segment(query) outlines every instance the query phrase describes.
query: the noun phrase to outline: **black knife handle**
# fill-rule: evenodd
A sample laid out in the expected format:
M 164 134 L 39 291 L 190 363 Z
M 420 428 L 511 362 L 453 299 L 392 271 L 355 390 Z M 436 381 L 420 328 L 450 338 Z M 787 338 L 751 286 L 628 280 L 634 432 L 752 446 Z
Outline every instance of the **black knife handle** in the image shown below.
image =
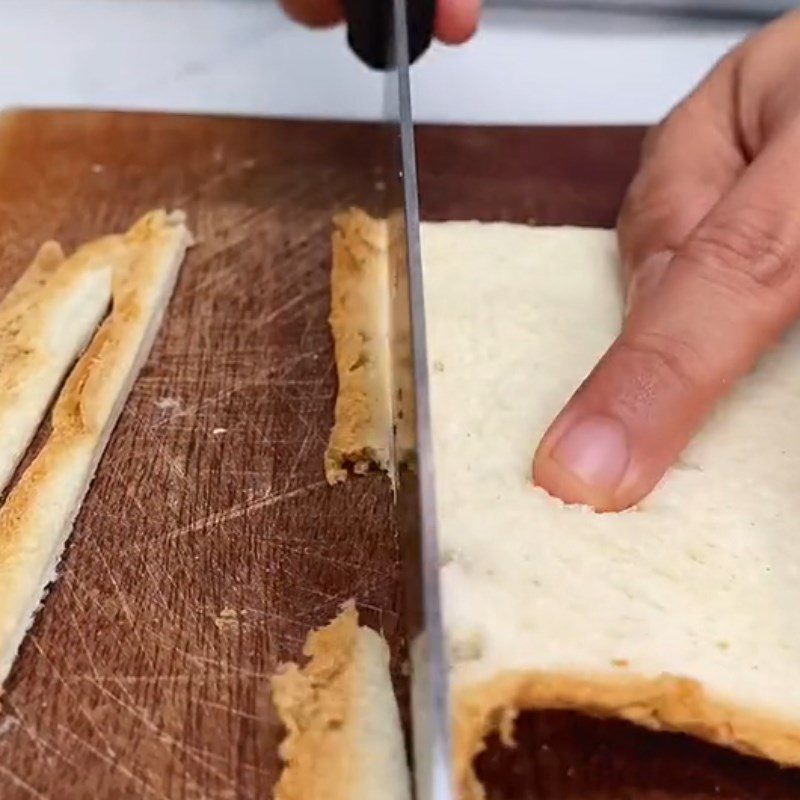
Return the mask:
M 393 0 L 344 0 L 344 7 L 348 31 L 348 43 L 353 52 L 368 66 L 374 69 L 384 70 L 392 66 L 388 57 L 393 25 Z M 404 0 L 406 8 L 409 48 L 409 62 L 414 63 L 427 49 L 432 41 L 436 0 Z

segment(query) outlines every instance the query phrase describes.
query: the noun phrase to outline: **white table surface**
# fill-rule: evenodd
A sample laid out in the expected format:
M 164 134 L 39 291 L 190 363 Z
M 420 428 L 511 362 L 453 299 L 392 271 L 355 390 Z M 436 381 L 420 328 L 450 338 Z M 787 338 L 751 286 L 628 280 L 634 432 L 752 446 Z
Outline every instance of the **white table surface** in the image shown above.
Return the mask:
M 345 47 L 342 29 L 312 33 L 286 20 L 271 0 L 0 0 L 0 107 L 33 106 L 74 106 L 288 116 L 369 119 L 380 114 L 380 81 L 361 66 Z M 748 32 L 747 24 L 694 23 L 578 12 L 494 9 L 486 14 L 478 37 L 463 48 L 434 47 L 414 71 L 415 112 L 419 120 L 522 123 L 647 122 L 662 116 L 725 51 Z

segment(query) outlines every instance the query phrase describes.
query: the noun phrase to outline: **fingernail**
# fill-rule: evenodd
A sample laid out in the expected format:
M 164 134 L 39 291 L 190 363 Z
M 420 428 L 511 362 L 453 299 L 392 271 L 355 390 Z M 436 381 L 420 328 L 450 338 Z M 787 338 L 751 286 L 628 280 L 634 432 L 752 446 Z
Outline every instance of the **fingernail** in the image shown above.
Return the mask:
M 606 492 L 613 492 L 618 486 L 626 471 L 630 458 L 627 433 L 623 425 L 615 419 L 600 415 L 590 415 L 577 422 L 562 435 L 551 452 L 551 458 L 585 485 Z

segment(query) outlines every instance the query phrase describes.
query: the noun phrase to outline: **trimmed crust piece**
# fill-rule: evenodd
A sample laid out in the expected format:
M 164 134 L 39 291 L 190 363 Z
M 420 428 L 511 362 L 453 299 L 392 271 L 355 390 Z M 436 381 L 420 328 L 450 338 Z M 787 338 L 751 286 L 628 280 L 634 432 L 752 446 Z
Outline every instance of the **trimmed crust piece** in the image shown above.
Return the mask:
M 302 669 L 294 664 L 285 665 L 272 680 L 273 701 L 288 733 L 279 750 L 286 766 L 275 789 L 276 800 L 410 800 L 410 783 L 398 708 L 394 697 L 389 671 L 389 651 L 386 643 L 377 633 L 366 627 L 359 627 L 357 613 L 352 603 L 348 603 L 341 614 L 327 626 L 310 634 L 303 650 L 309 661 Z
M 333 336 L 338 380 L 338 391 L 335 408 L 335 420 L 325 455 L 325 471 L 328 482 L 332 484 L 345 480 L 349 471 L 364 475 L 374 464 L 389 473 L 391 464 L 392 424 L 388 343 L 389 315 L 389 281 L 388 226 L 385 221 L 375 219 L 356 209 L 335 217 L 332 241 L 331 310 L 329 320 Z
M 0 511 L 0 685 L 5 680 L 25 634 L 32 623 L 46 587 L 55 579 L 58 562 L 98 463 L 132 385 L 151 348 L 191 238 L 182 213 L 157 211 L 144 216 L 125 234 L 103 238 L 84 247 L 58 269 L 56 276 L 88 275 L 87 284 L 91 288 L 96 269 L 101 276 L 110 270 L 113 296 L 111 312 L 68 377 L 52 413 L 52 430 L 42 449 L 14 487 Z M 11 299 L 17 304 L 39 292 L 33 281 L 29 287 L 14 287 Z M 66 311 L 53 303 L 55 320 Z M 46 329 L 53 320 L 47 317 L 40 328 Z M 73 342 L 84 337 L 72 334 Z
M 0 490 L 7 485 L 33 437 L 46 411 L 68 371 L 95 331 L 111 302 L 112 265 L 103 249 L 87 246 L 67 260 L 57 242 L 47 242 L 41 247 L 32 264 L 0 303 Z

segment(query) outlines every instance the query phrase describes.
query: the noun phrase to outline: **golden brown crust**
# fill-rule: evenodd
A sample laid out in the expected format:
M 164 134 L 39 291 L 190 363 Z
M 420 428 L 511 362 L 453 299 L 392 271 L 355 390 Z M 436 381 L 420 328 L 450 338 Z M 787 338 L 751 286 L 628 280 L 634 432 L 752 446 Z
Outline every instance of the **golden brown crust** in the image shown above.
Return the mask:
M 37 350 L 36 332 L 40 309 L 47 305 L 47 300 L 58 293 L 53 281 L 48 281 L 65 259 L 63 252 L 56 242 L 48 242 L 41 246 L 30 266 L 15 284 L 0 304 L 0 350 L 3 360 L 3 368 L 0 372 L 0 412 L 13 402 L 13 390 L 42 358 Z
M 356 649 L 358 630 L 358 620 L 354 605 L 349 603 L 342 614 L 326 627 L 309 634 L 303 652 L 310 660 L 302 669 L 295 664 L 285 665 L 272 680 L 273 702 L 286 729 L 286 736 L 280 747 L 280 756 L 286 765 L 274 793 L 275 800 L 313 800 L 317 798 L 344 800 L 352 796 L 356 779 L 354 719 L 351 706 L 357 680 Z
M 125 235 L 108 237 L 81 248 L 73 258 L 110 265 L 113 276 L 113 308 L 67 379 L 52 414 L 52 430 L 43 447 L 9 495 L 0 512 L 0 645 L 0 684 L 6 676 L 20 642 L 37 609 L 44 588 L 54 579 L 57 563 L 95 469 L 130 388 L 150 348 L 190 239 L 182 213 L 169 215 L 161 211 L 149 213 Z
M 105 259 L 87 257 L 81 252 L 67 260 L 57 242 L 47 242 L 40 249 L 30 266 L 0 303 L 0 488 L 4 488 L 15 470 L 66 373 L 106 312 L 111 298 L 111 268 Z
M 0 326 L 3 330 L 3 335 L 6 335 L 5 324 L 8 319 L 19 315 L 10 313 L 10 309 L 44 288 L 48 280 L 64 262 L 66 258 L 61 246 L 57 242 L 49 241 L 41 245 L 30 266 L 17 281 L 0 304 L 0 315 L 5 323 Z
M 390 656 L 387 642 L 375 631 L 359 625 L 354 605 L 348 602 L 339 617 L 326 627 L 309 635 L 303 652 L 309 659 L 305 666 L 285 665 L 273 679 L 273 700 L 287 733 L 279 751 L 286 765 L 273 795 L 278 800 L 411 800 L 410 780 L 399 711 L 394 695 L 389 669 Z
M 453 692 L 454 767 L 460 800 L 483 800 L 485 793 L 473 770 L 473 760 L 483 750 L 485 737 L 499 731 L 507 743 L 512 743 L 511 733 L 514 720 L 520 711 L 538 709 L 576 710 L 593 716 L 621 718 L 651 729 L 686 733 L 709 742 L 733 749 L 744 754 L 767 758 L 784 765 L 800 766 L 800 726 L 736 706 L 708 695 L 701 684 L 693 680 L 664 674 L 658 678 L 554 675 L 536 671 L 512 672 L 508 671 L 484 682 L 457 688 Z
M 60 398 L 53 411 L 54 430 L 89 433 L 100 430 L 111 412 L 115 397 L 113 375 L 119 372 L 121 359 L 128 360 L 135 355 L 130 348 L 135 345 L 136 333 L 148 311 L 144 294 L 147 287 L 155 285 L 164 266 L 164 254 L 177 246 L 181 260 L 186 248 L 192 244 L 191 235 L 185 225 L 185 215 L 181 212 L 154 211 L 144 216 L 124 235 L 104 238 L 81 249 L 89 254 L 93 248 L 102 248 L 114 261 L 112 314 L 100 328 L 64 385 Z
M 331 484 L 345 480 L 349 470 L 362 475 L 374 464 L 388 471 L 391 459 L 391 417 L 388 376 L 388 286 L 389 272 L 386 221 L 371 218 L 360 210 L 355 209 L 335 217 L 332 241 L 333 261 L 331 281 L 331 311 L 329 320 L 333 336 L 339 388 L 335 408 L 335 420 L 325 457 L 325 476 Z

